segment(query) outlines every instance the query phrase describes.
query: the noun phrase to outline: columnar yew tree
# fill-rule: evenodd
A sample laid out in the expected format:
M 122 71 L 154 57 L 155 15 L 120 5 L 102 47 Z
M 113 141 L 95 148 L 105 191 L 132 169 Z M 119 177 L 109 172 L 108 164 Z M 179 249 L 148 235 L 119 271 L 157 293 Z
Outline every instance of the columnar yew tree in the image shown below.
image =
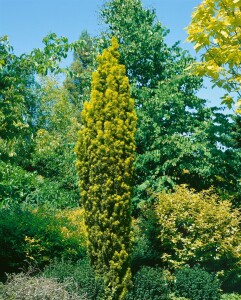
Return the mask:
M 76 148 L 77 158 L 77 167 L 80 178 L 81 196 L 82 202 L 85 209 L 85 220 L 88 232 L 88 252 L 93 265 L 99 275 L 103 275 L 106 285 L 107 299 L 123 299 L 131 281 L 131 272 L 129 266 L 129 259 L 131 244 L 131 198 L 134 154 L 135 148 L 134 136 L 136 129 L 136 115 L 134 109 L 134 101 L 130 97 L 129 83 L 124 66 L 118 63 L 119 57 L 117 38 L 113 38 L 110 48 L 104 50 L 102 55 L 97 58 L 98 67 L 92 76 L 92 89 L 90 102 L 85 103 L 82 113 L 83 126 L 79 133 L 79 140 Z

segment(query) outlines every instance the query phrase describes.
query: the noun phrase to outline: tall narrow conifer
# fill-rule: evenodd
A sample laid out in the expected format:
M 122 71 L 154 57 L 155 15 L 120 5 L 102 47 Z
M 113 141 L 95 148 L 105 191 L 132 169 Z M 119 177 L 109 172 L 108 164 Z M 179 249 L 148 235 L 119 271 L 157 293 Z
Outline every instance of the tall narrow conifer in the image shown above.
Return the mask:
M 116 38 L 112 38 L 111 46 L 102 53 L 97 59 L 98 67 L 92 76 L 92 89 L 90 102 L 85 103 L 82 113 L 83 126 L 79 133 L 78 143 L 76 147 L 77 158 L 77 167 L 80 178 L 81 197 L 85 212 L 85 220 L 88 232 L 88 252 L 92 263 L 98 274 L 103 275 L 106 285 L 107 299 L 124 299 L 131 281 L 131 272 L 129 266 L 129 259 L 131 247 L 131 203 L 133 168 L 135 146 L 134 137 L 136 129 L 136 115 L 134 109 L 134 102 L 130 95 L 130 88 L 124 65 L 119 64 L 118 42 Z

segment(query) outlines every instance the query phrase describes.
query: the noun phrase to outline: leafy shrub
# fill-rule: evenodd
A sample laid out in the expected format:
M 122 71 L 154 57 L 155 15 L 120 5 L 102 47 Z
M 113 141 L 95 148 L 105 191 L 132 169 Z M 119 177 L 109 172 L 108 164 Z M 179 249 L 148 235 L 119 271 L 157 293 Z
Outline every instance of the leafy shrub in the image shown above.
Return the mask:
M 210 190 L 197 193 L 193 190 L 189 190 L 184 186 L 179 186 L 175 192 L 170 194 L 162 193 L 158 194 L 158 202 L 155 209 L 157 218 L 157 226 L 156 231 L 158 232 L 162 262 L 170 268 L 175 269 L 186 264 L 193 266 L 197 263 L 209 271 L 218 272 L 220 278 L 224 283 L 225 289 L 229 283 L 238 287 L 237 281 L 241 287 L 241 279 L 237 276 L 240 274 L 241 260 L 240 244 L 241 242 L 241 231 L 239 225 L 241 220 L 239 211 L 231 209 L 231 203 L 227 201 L 220 201 L 218 197 Z
M 44 205 L 50 208 L 62 209 L 74 207 L 78 206 L 79 200 L 79 190 L 74 189 L 65 189 L 60 182 L 50 180 L 39 175 L 37 177 L 37 182 L 32 191 L 27 196 L 25 202 L 27 205 L 36 206 L 36 207 Z
M 152 240 L 151 242 L 148 238 L 149 236 L 145 233 L 148 229 L 145 225 L 147 224 L 146 223 L 143 219 L 139 218 L 139 219 L 133 221 L 134 243 L 133 252 L 131 258 L 131 267 L 133 272 L 135 273 L 144 265 L 149 266 L 153 266 L 157 265 L 160 261 L 160 256 L 153 246 L 153 236 L 151 235 Z
M 1 284 L 0 287 L 0 298 L 6 300 L 58 300 L 81 300 L 88 299 L 85 297 L 79 297 L 75 292 L 69 293 L 66 289 L 69 283 L 67 282 L 59 284 L 56 280 L 39 277 L 30 277 L 21 273 L 20 274 L 14 275 L 9 276 L 7 281 L 5 285 Z
M 41 267 L 50 262 L 55 257 L 67 257 L 70 259 L 76 260 L 84 256 L 86 252 L 85 243 L 85 228 L 83 222 L 83 212 L 80 208 L 60 211 L 23 209 L 17 208 L 5 209 L 0 210 L 0 258 L 1 272 L 8 272 L 17 271 L 20 267 L 24 267 L 26 260 Z
M 178 296 L 185 297 L 192 300 L 220 300 L 220 282 L 214 274 L 210 274 L 206 271 L 197 267 L 192 268 L 186 267 L 181 269 L 176 272 L 175 293 Z
M 45 206 L 57 208 L 76 207 L 79 201 L 79 192 L 76 187 L 63 186 L 62 184 L 56 181 L 52 181 L 39 175 L 35 172 L 28 172 L 20 167 L 5 163 L 0 161 L 0 207 L 9 207 L 16 204 L 30 204 L 33 206 L 45 205 Z
M 82 295 L 87 295 L 88 299 L 92 300 L 102 299 L 104 291 L 104 286 L 103 282 L 100 278 L 96 278 L 94 271 L 91 266 L 89 261 L 86 257 L 85 259 L 79 261 L 75 263 L 68 261 L 61 260 L 61 261 L 56 260 L 52 263 L 44 270 L 43 275 L 48 278 L 56 278 L 60 282 L 64 282 L 67 280 L 73 283 L 68 286 L 68 291 L 74 291 L 77 285 L 79 291 L 80 291 Z
M 170 299 L 168 284 L 164 278 L 163 273 L 161 268 L 155 268 L 144 266 L 138 271 L 134 277 L 133 281 L 134 285 L 132 290 L 129 293 L 127 297 L 128 300 L 165 300 Z
M 4 163 L 4 162 L 0 161 L 0 206 L 9 205 L 15 203 L 20 203 L 26 200 L 27 196 L 33 192 L 37 183 L 37 178 L 35 173 L 29 173 L 19 167 Z

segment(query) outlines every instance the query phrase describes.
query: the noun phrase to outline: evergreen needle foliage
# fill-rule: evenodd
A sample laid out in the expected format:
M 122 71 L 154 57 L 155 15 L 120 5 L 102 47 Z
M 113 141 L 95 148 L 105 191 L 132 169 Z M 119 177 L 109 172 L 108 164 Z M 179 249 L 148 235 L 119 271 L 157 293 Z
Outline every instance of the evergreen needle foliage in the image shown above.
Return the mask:
M 78 143 L 76 147 L 77 161 L 77 167 L 80 178 L 81 196 L 82 202 L 85 209 L 85 221 L 87 226 L 88 240 L 88 252 L 92 263 L 98 274 L 103 276 L 106 284 L 107 299 L 124 299 L 131 281 L 131 272 L 129 266 L 129 259 L 131 247 L 131 198 L 135 144 L 134 137 L 136 129 L 136 114 L 134 110 L 134 101 L 130 97 L 130 88 L 124 65 L 119 64 L 118 40 L 113 37 L 111 47 L 104 50 L 102 55 L 97 58 L 98 64 L 97 71 L 93 73 L 91 98 L 90 102 L 85 103 L 82 113 L 83 126 L 79 133 Z

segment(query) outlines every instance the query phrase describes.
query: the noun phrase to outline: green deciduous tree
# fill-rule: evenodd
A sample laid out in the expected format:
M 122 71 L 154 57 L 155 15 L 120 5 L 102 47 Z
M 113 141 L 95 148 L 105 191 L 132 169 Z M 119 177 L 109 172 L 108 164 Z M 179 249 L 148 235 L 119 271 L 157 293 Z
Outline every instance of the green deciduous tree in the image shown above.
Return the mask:
M 73 148 L 77 138 L 78 124 L 74 108 L 69 101 L 66 90 L 57 86 L 56 82 L 42 80 L 41 85 L 37 80 L 39 73 L 43 76 L 49 71 L 56 72 L 60 70 L 59 63 L 73 45 L 68 44 L 67 38 L 58 38 L 54 33 L 43 39 L 44 46 L 43 50 L 35 49 L 29 54 L 15 55 L 7 37 L 0 38 L 0 160 L 8 164 L 0 164 L 4 172 L 0 179 L 3 191 L 1 202 L 21 202 L 31 198 L 33 193 L 34 202 L 42 202 L 40 198 L 55 200 L 59 197 L 59 190 L 67 199 L 73 204 L 73 200 L 78 200 L 77 176 L 74 164 L 75 156 L 73 152 Z M 37 171 L 54 182 L 51 187 L 49 180 L 38 185 L 38 180 L 25 180 L 25 178 L 38 178 L 34 175 L 25 171 Z M 51 193 L 50 187 L 58 193 Z M 20 166 L 26 170 L 21 170 Z
M 97 58 L 99 68 L 93 73 L 91 98 L 90 102 L 85 103 L 82 115 L 83 127 L 79 132 L 79 138 L 76 150 L 78 159 L 77 167 L 80 178 L 81 197 L 85 210 L 85 217 L 88 233 L 88 251 L 92 262 L 98 274 L 103 274 L 106 283 L 108 299 L 124 299 L 126 293 L 131 281 L 131 272 L 129 266 L 129 258 L 131 247 L 131 197 L 135 144 L 134 139 L 136 124 L 136 115 L 134 109 L 134 101 L 130 97 L 130 89 L 128 79 L 125 74 L 125 66 L 118 64 L 119 56 L 117 39 L 113 38 L 110 48 L 105 50 L 102 55 Z
M 233 136 L 235 141 L 235 146 L 240 149 L 241 147 L 241 115 L 236 115 L 232 118 L 234 119 Z
M 234 202 L 238 202 L 240 189 L 239 180 L 240 156 L 238 151 L 230 134 L 233 130 L 233 126 L 228 117 L 216 108 L 209 108 L 205 106 L 206 101 L 199 98 L 195 95 L 196 90 L 199 84 L 195 77 L 191 78 L 187 74 L 183 73 L 178 76 L 174 76 L 168 81 L 162 82 L 158 88 L 152 91 L 144 90 L 140 94 L 139 101 L 143 103 L 138 109 L 138 122 L 136 138 L 137 146 L 136 171 L 136 184 L 134 201 L 135 205 L 144 200 L 151 199 L 149 191 L 160 191 L 164 189 L 168 190 L 178 184 L 185 183 L 198 190 L 204 189 L 214 186 L 224 193 L 236 193 Z
M 120 41 L 120 61 L 127 67 L 127 73 L 131 83 L 133 83 L 139 87 L 143 86 L 153 88 L 161 80 L 167 78 L 169 71 L 177 56 L 179 56 L 179 48 L 175 46 L 168 48 L 164 41 L 165 36 L 168 34 L 168 30 L 159 22 L 156 19 L 156 14 L 154 10 L 144 8 L 140 0 L 127 0 L 123 1 L 119 0 L 106 1 L 106 2 L 101 11 L 101 15 L 103 20 L 107 26 L 107 31 L 104 35 L 116 36 Z
M 38 174 L 51 180 L 59 183 L 60 187 L 67 191 L 72 202 L 78 202 L 79 195 L 78 188 L 78 178 L 74 164 L 76 158 L 73 149 L 76 142 L 80 126 L 77 115 L 79 113 L 74 104 L 70 103 L 67 90 L 57 82 L 57 80 L 53 77 L 43 77 L 40 81 L 39 95 L 38 116 L 36 123 L 37 129 L 33 142 L 33 150 L 31 154 L 31 167 L 38 172 Z M 68 205 L 67 200 L 66 198 L 66 205 Z
M 240 8 L 241 2 L 240 0 L 204 0 L 195 10 L 192 16 L 192 20 L 187 29 L 189 35 L 188 40 L 194 43 L 194 48 L 198 51 L 202 50 L 201 55 L 202 61 L 194 64 L 194 70 L 196 74 L 209 76 L 214 84 L 215 85 L 224 88 L 228 93 L 224 95 L 223 102 L 227 104 L 230 108 L 235 101 L 239 107 L 237 112 L 240 112 L 241 99 L 241 69 L 240 71 L 241 53 L 240 47 L 241 41 L 241 12 Z M 232 95 L 231 92 L 235 92 L 237 96 L 236 100 Z
M 36 123 L 38 116 L 38 107 L 39 101 L 36 89 L 38 86 L 35 79 L 37 74 L 47 74 L 48 71 L 52 72 L 56 72 L 60 70 L 59 63 L 63 57 L 66 57 L 68 50 L 73 48 L 80 43 L 69 44 L 67 38 L 63 37 L 58 38 L 55 34 L 51 34 L 43 39 L 44 46 L 43 50 L 39 49 L 35 49 L 29 54 L 23 54 L 19 56 L 15 55 L 6 35 L 0 38 L 0 126 L 0 159 L 7 160 L 14 158 L 23 163 L 25 157 L 29 155 L 32 139 L 36 131 Z
M 67 77 L 64 83 L 65 88 L 68 90 L 71 104 L 72 102 L 80 112 L 83 108 L 83 104 L 85 101 L 89 101 L 90 95 L 91 76 L 93 71 L 95 70 L 96 64 L 96 60 L 98 45 L 97 39 L 92 37 L 85 31 L 80 34 L 78 45 L 75 48 L 74 53 L 74 57 L 73 62 L 70 67 L 70 75 L 72 75 Z
M 0 159 L 5 161 L 14 158 L 20 160 L 18 156 L 21 156 L 21 160 L 26 156 L 31 140 L 31 135 L 33 132 L 34 114 L 36 111 L 36 104 L 37 100 L 34 93 L 35 83 L 33 75 L 34 74 L 32 69 L 27 67 L 25 59 L 17 56 L 13 53 L 13 49 L 10 44 L 7 37 L 2 37 L 0 40 Z
M 106 2 L 101 13 L 103 19 L 107 26 L 107 31 L 103 36 L 114 35 L 120 39 L 120 60 L 126 66 L 132 89 L 132 95 L 135 99 L 136 108 L 138 119 L 136 140 L 137 148 L 136 171 L 136 182 L 134 203 L 149 199 L 148 190 L 160 190 L 171 187 L 175 184 L 186 183 L 197 189 L 207 188 L 214 185 L 230 191 L 234 189 L 237 193 L 239 189 L 239 172 L 236 166 L 240 165 L 237 152 L 233 151 L 229 136 L 231 128 L 228 118 L 215 108 L 207 108 L 205 100 L 199 98 L 195 95 L 202 85 L 202 78 L 191 75 L 185 69 L 194 63 L 194 59 L 179 47 L 178 43 L 171 47 L 166 46 L 165 40 L 168 30 L 157 20 L 155 11 L 144 8 L 140 0 L 112 0 Z

